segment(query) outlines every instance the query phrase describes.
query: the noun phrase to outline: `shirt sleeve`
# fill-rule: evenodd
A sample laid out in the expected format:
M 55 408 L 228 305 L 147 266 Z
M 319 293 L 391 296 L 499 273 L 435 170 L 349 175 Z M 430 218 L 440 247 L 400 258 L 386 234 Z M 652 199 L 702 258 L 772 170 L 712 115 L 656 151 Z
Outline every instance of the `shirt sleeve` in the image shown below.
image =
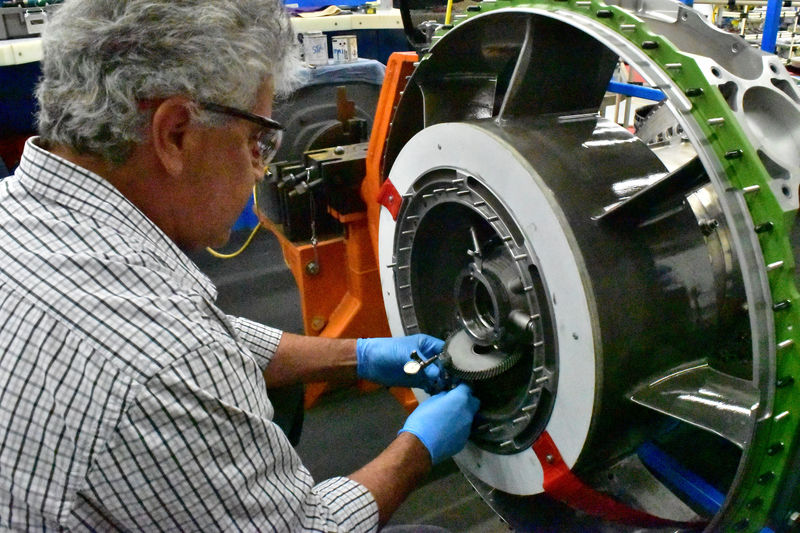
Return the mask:
M 198 353 L 192 353 L 155 375 L 128 402 L 122 418 L 104 449 L 94 460 L 87 475 L 88 487 L 80 493 L 85 502 L 84 512 L 93 514 L 92 522 L 105 521 L 123 529 L 151 531 L 172 530 L 213 531 L 270 531 L 369 532 L 378 530 L 378 509 L 373 497 L 363 485 L 347 478 L 333 478 L 316 485 L 282 431 L 271 422 L 272 410 L 260 371 L 251 358 L 238 356 L 234 351 L 209 347 Z
M 255 358 L 258 365 L 263 372 L 269 364 L 277 349 L 283 334 L 281 330 L 241 317 L 228 316 L 239 337 L 250 350 Z

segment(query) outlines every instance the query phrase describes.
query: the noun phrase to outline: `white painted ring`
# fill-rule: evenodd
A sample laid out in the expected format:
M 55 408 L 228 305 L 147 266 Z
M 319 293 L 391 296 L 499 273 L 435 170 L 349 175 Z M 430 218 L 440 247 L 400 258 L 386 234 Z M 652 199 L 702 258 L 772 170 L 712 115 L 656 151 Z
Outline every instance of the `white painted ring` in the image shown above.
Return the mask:
M 569 467 L 575 464 L 587 440 L 593 413 L 599 344 L 596 338 L 593 317 L 597 316 L 589 280 L 574 238 L 563 214 L 549 190 L 533 168 L 504 140 L 475 124 L 443 123 L 421 130 L 405 145 L 393 165 L 389 178 L 401 196 L 409 193 L 416 180 L 434 170 L 442 168 L 457 169 L 481 181 L 502 201 L 524 233 L 531 252 L 536 255 L 552 308 L 558 355 L 558 378 L 556 400 L 546 428 Z M 458 465 L 493 487 L 512 494 L 526 495 L 542 493 L 543 469 L 532 448 L 509 456 L 486 451 L 471 443 L 454 458 Z M 397 298 L 393 265 L 393 249 L 397 224 L 387 209 L 381 209 L 379 235 L 380 274 L 386 312 L 393 335 L 404 335 Z M 419 391 L 418 398 L 426 397 Z

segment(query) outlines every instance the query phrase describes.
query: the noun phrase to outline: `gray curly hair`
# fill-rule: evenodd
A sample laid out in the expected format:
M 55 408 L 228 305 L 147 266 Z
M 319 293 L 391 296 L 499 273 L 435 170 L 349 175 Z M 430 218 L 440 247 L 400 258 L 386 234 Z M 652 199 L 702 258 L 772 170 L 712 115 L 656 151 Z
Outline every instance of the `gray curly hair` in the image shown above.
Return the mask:
M 255 106 L 258 88 L 270 78 L 279 94 L 288 92 L 294 83 L 297 70 L 294 35 L 282 2 L 274 0 L 69 0 L 59 7 L 46 25 L 43 37 L 42 78 L 35 91 L 39 106 L 37 118 L 39 132 L 45 144 L 63 144 L 82 154 L 94 155 L 117 164 L 123 163 L 142 139 L 153 110 L 142 109 L 140 102 L 183 95 L 197 101 L 211 101 L 244 109 Z M 229 119 L 195 110 L 197 120 L 209 124 L 218 124 Z

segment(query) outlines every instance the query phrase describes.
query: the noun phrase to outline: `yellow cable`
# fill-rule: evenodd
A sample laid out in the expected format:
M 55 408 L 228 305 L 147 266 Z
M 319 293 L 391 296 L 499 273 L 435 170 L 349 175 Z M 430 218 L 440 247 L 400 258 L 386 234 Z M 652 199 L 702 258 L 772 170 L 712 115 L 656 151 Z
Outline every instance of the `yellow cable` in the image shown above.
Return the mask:
M 448 0 L 446 10 L 445 21 L 445 25 L 451 25 L 452 15 L 453 0 Z
M 207 252 L 213 256 L 222 259 L 228 259 L 233 258 L 241 254 L 250 244 L 258 231 L 263 225 L 259 222 L 254 228 L 242 246 L 237 251 L 227 254 L 218 252 L 210 247 L 206 248 Z M 253 190 L 254 209 L 256 213 L 258 213 L 256 189 L 254 185 Z

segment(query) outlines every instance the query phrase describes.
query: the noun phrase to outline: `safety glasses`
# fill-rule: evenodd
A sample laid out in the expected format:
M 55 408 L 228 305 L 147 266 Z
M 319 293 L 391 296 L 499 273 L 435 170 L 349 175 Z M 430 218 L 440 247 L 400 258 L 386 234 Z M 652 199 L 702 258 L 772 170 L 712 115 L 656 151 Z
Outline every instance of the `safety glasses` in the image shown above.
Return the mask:
M 211 112 L 223 114 L 243 119 L 258 124 L 262 128 L 258 138 L 257 144 L 261 161 L 264 166 L 268 165 L 277 152 L 280 146 L 283 134 L 284 126 L 278 122 L 270 118 L 258 115 L 239 109 L 223 105 L 210 102 L 199 102 L 201 108 Z

